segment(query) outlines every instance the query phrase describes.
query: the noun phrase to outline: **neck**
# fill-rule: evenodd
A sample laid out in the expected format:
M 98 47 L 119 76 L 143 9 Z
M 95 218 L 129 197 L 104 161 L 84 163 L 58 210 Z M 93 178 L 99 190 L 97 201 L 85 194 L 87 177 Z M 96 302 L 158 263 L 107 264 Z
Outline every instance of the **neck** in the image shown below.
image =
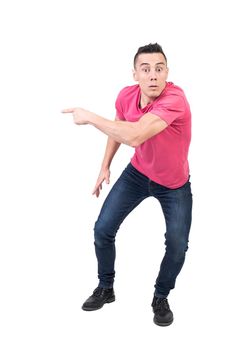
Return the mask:
M 141 91 L 141 95 L 139 105 L 140 103 L 140 108 L 144 108 L 145 107 L 149 104 L 156 100 L 161 94 L 165 88 L 167 83 L 165 82 L 164 88 L 162 90 L 159 95 L 154 97 L 150 97 L 146 95 Z
M 143 94 L 141 94 L 140 103 L 140 108 L 144 108 L 145 107 L 156 99 L 156 97 L 154 98 L 150 98 L 146 96 Z

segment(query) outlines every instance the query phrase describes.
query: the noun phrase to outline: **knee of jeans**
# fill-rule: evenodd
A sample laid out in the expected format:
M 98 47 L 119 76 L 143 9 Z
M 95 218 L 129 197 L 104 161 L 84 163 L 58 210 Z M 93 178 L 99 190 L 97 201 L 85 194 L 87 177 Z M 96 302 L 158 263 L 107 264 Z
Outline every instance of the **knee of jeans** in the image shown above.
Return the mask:
M 113 244 L 115 241 L 115 230 L 111 228 L 111 226 L 104 220 L 97 220 L 94 227 L 94 233 L 95 245 L 101 248 L 110 245 L 108 244 Z
M 183 260 L 188 249 L 188 241 L 184 240 L 181 240 L 176 239 L 172 240 L 166 240 L 165 245 L 166 243 L 166 249 L 169 254 L 170 254 L 171 258 L 175 261 Z

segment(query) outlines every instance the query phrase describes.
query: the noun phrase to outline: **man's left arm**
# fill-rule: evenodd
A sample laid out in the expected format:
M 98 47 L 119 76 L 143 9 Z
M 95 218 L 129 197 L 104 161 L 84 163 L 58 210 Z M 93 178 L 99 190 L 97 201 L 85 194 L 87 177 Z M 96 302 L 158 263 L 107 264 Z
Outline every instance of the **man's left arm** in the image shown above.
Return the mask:
M 149 113 L 144 114 L 138 121 L 134 122 L 121 121 L 117 120 L 112 121 L 95 114 L 89 111 L 85 110 L 81 108 L 75 108 L 71 109 L 66 109 L 61 112 L 66 113 L 73 113 L 74 122 L 79 125 L 89 124 L 95 127 L 118 142 L 126 144 L 132 147 L 137 147 L 148 139 L 154 136 L 164 130 L 168 125 L 165 121 L 156 115 Z

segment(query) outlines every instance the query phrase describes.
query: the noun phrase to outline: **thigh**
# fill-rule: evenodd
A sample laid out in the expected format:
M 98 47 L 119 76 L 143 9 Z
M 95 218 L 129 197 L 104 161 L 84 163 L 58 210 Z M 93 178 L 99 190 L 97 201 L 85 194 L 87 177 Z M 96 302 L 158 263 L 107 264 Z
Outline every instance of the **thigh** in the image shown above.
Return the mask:
M 181 239 L 185 241 L 188 239 L 191 224 L 192 216 L 192 200 L 191 185 L 188 180 L 185 185 L 177 189 L 172 190 L 165 188 L 164 189 L 157 198 L 159 199 L 163 212 L 165 219 L 167 232 L 166 233 L 167 236 L 171 236 L 171 238 L 177 239 Z
M 147 178 L 143 176 L 134 169 L 130 164 L 123 172 L 112 188 L 103 204 L 100 214 L 98 218 L 98 221 L 108 225 L 113 227 L 111 228 L 118 228 L 121 223 L 132 210 L 138 205 L 148 196 L 147 189 Z

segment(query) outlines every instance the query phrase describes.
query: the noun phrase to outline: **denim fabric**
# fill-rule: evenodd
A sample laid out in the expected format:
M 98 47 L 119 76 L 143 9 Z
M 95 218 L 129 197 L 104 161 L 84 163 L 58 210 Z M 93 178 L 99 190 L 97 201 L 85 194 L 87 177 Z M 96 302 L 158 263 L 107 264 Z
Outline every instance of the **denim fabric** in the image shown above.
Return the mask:
M 160 202 L 165 219 L 166 227 L 165 239 L 166 251 L 160 266 L 160 270 L 155 283 L 155 295 L 158 297 L 167 297 L 171 289 L 174 288 L 176 279 L 184 263 L 186 252 L 188 248 L 188 240 L 191 223 L 192 201 L 191 189 L 189 179 L 182 187 L 175 189 L 170 189 L 152 181 L 134 168 L 130 162 L 112 188 L 103 205 L 97 221 L 94 228 L 95 246 L 95 250 L 98 262 L 98 270 L 99 286 L 105 288 L 109 288 L 113 287 L 115 273 L 114 266 L 116 253 L 115 250 L 115 240 L 116 234 L 121 224 L 128 214 L 142 202 L 147 197 L 153 196 Z

